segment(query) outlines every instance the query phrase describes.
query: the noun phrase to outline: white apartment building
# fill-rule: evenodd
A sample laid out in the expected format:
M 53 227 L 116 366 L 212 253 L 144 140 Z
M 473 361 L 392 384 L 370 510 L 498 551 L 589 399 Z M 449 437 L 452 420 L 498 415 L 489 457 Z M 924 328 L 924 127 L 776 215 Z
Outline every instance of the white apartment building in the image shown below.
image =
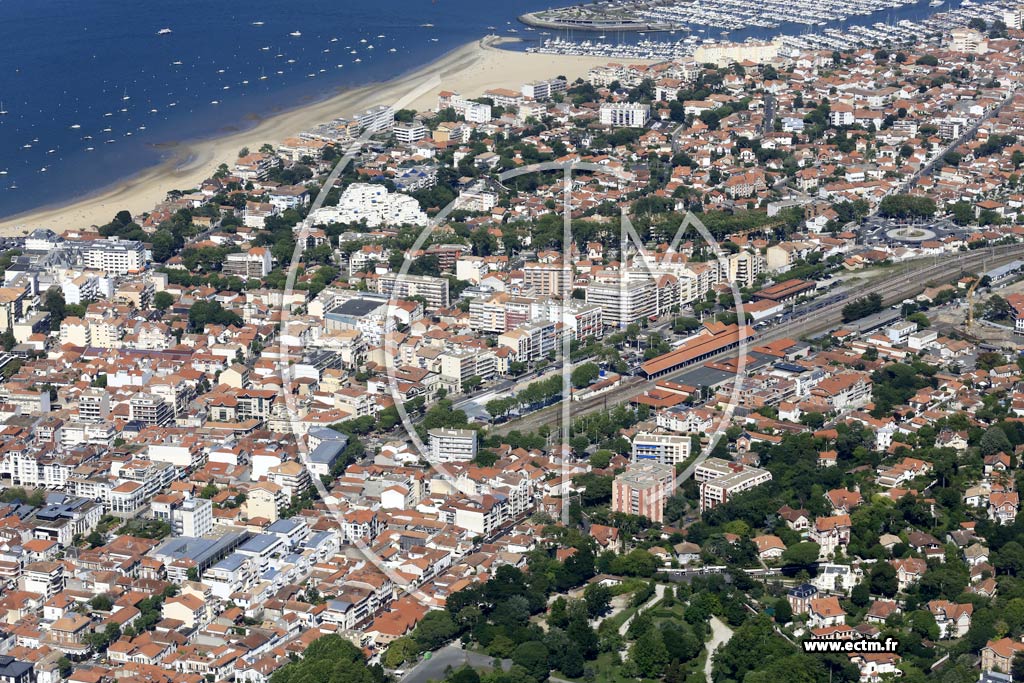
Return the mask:
M 80 394 L 78 400 L 78 419 L 83 422 L 94 423 L 100 423 L 106 421 L 110 412 L 110 398 L 108 393 L 102 389 L 87 389 Z
M 605 103 L 600 105 L 600 124 L 616 127 L 626 127 L 643 128 L 651 118 L 651 109 L 649 104 L 635 103 Z
M 405 275 L 401 276 L 395 273 L 386 273 L 367 281 L 371 291 L 397 299 L 406 299 L 413 296 L 420 296 L 424 298 L 429 306 L 433 308 L 443 308 L 450 305 L 449 288 L 448 279 L 430 276 Z
M 523 265 L 524 285 L 534 289 L 535 293 L 542 296 L 568 296 L 571 274 L 571 267 L 566 267 L 561 263 L 546 263 L 530 262 Z
M 459 95 L 453 95 L 449 100 L 449 105 L 455 112 L 458 116 L 463 116 L 467 122 L 480 123 L 485 123 L 490 121 L 492 117 L 492 109 L 491 105 L 477 102 L 464 98 Z
M 143 243 L 132 240 L 123 240 L 116 237 L 112 237 L 105 240 L 96 240 L 88 244 L 82 251 L 83 265 L 87 268 L 106 271 L 110 275 L 122 275 L 139 273 L 144 270 L 146 261 Z
M 535 100 L 544 100 L 552 98 L 554 95 L 566 92 L 568 86 L 566 81 L 562 79 L 556 78 L 554 79 L 540 80 L 524 84 L 521 89 L 522 94 L 525 98 L 529 98 Z
M 404 122 L 395 124 L 392 131 L 396 142 L 404 144 L 412 144 L 426 138 L 429 132 L 426 126 L 421 121 L 414 121 L 412 122 Z
M 160 519 L 170 524 L 173 535 L 178 536 L 200 537 L 204 536 L 212 531 L 214 524 L 212 512 L 213 507 L 211 501 L 206 499 L 193 497 L 182 500 L 176 499 L 172 496 L 156 496 L 151 502 L 151 509 L 155 518 Z
M 428 431 L 431 462 L 470 461 L 474 459 L 477 453 L 477 434 L 475 430 L 455 429 L 436 429 Z
M 137 421 L 147 425 L 162 426 L 173 420 L 173 414 L 169 405 L 160 397 L 153 394 L 138 393 L 129 400 L 129 420 Z
M 648 277 L 624 281 L 594 282 L 586 287 L 586 302 L 600 307 L 604 326 L 623 327 L 658 313 L 658 300 L 656 283 Z
M 661 434 L 646 432 L 640 432 L 633 438 L 632 449 L 632 461 L 637 462 L 651 461 L 663 464 L 676 465 L 685 461 L 691 454 L 691 440 L 688 436 L 669 434 Z
M 361 183 L 353 183 L 346 188 L 341 197 L 337 206 L 323 207 L 314 212 L 307 220 L 311 220 L 313 224 L 346 223 L 365 221 L 367 227 L 377 227 L 383 224 L 394 225 L 407 224 L 421 226 L 428 225 L 428 217 L 421 209 L 418 201 L 411 197 L 400 193 L 390 193 L 384 185 Z
M 371 131 L 373 133 L 380 133 L 391 129 L 394 124 L 394 109 L 386 105 L 379 105 L 361 113 L 354 115 L 353 119 L 358 125 L 362 129 Z
M 739 463 L 728 461 L 718 458 L 709 458 L 696 467 L 693 478 L 700 483 L 700 511 L 702 512 L 723 503 L 736 494 L 748 490 L 771 480 L 772 476 L 768 470 L 745 466 Z
M 493 379 L 497 372 L 497 357 L 491 352 L 478 352 L 460 349 L 445 352 L 438 357 L 440 364 L 440 382 L 450 391 L 461 393 L 466 382 L 472 377 L 478 377 L 483 380 Z

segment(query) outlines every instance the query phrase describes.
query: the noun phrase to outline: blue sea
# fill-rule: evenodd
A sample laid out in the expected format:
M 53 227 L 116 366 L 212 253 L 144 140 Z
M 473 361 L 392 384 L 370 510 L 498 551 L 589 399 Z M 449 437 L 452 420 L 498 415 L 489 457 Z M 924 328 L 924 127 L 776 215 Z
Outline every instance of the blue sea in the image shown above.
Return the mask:
M 467 0 L 337 0 L 321 3 L 268 0 L 228 3 L 205 0 L 0 0 L 0 112 L 0 186 L 0 218 L 95 192 L 161 162 L 172 143 L 219 136 L 257 125 L 259 118 L 336 94 L 339 89 L 385 80 L 416 69 L 467 42 L 514 27 L 519 14 L 548 6 L 544 0 L 507 0 L 499 4 Z
M 515 18 L 520 14 L 562 3 L 545 0 L 507 0 L 497 3 L 472 0 L 337 0 L 325 3 L 298 3 L 291 0 L 252 0 L 242 3 L 219 3 L 206 0 L 0 0 L 0 112 L 0 170 L 0 218 L 70 200 L 116 184 L 171 157 L 174 143 L 217 137 L 255 126 L 264 117 L 336 94 L 341 89 L 386 80 L 416 69 L 462 45 L 492 32 L 531 40 L 540 40 L 540 33 L 525 31 Z M 868 23 L 920 17 L 929 11 L 923 2 L 870 19 Z M 732 34 L 731 38 L 766 37 L 770 32 L 756 29 Z M 798 33 L 803 27 L 782 27 Z

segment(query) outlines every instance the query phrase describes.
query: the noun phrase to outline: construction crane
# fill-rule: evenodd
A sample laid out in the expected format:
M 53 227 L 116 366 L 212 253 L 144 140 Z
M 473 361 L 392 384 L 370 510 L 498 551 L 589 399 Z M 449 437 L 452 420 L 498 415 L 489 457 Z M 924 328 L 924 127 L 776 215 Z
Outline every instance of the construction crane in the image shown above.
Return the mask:
M 967 330 L 970 334 L 973 330 L 974 320 L 974 293 L 981 281 L 981 278 L 976 278 L 972 283 L 967 292 L 968 311 Z

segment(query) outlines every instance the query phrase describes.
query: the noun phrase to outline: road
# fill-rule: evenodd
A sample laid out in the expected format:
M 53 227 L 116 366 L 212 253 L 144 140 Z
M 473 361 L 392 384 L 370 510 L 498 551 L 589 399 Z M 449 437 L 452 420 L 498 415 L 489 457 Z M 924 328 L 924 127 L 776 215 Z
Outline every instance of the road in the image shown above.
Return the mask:
M 890 305 L 914 296 L 922 291 L 929 281 L 946 280 L 967 271 L 998 266 L 1024 256 L 1024 245 L 1007 245 L 957 253 L 940 257 L 915 260 L 861 287 L 856 294 L 863 296 L 875 293 L 882 295 L 884 304 Z M 698 364 L 655 380 L 647 380 L 633 376 L 624 378 L 620 386 L 592 398 L 572 403 L 571 412 L 573 418 L 589 413 L 608 409 L 654 387 L 657 382 L 666 380 L 687 384 L 687 377 L 701 368 L 703 364 Z M 849 303 L 849 298 L 826 306 L 809 315 L 768 329 L 754 338 L 751 347 L 784 338 L 798 339 L 804 336 L 836 328 L 842 323 L 842 308 Z M 534 431 L 542 425 L 559 426 L 561 405 L 556 404 L 493 428 L 492 433 L 505 434 L 513 430 Z M 713 358 L 736 356 L 736 350 L 722 352 Z
M 620 636 L 625 636 L 632 619 L 638 614 L 648 609 L 663 598 L 666 590 L 667 586 L 663 584 L 657 584 L 655 587 L 655 595 L 638 608 L 636 612 L 623 622 L 618 631 Z
M 711 616 L 710 620 L 710 624 L 712 632 L 712 637 L 706 644 L 708 655 L 705 664 L 705 674 L 707 683 L 712 683 L 712 677 L 713 655 L 718 648 L 731 639 L 733 632 L 727 625 L 715 616 Z
M 454 645 L 450 645 L 434 652 L 430 659 L 421 660 L 416 666 L 409 670 L 401 680 L 401 683 L 426 683 L 431 680 L 440 681 L 445 680 L 447 668 L 458 669 L 465 665 L 469 665 L 474 667 L 491 669 L 494 661 L 492 657 L 478 653 L 467 651 Z M 507 671 L 511 668 L 512 660 L 501 660 L 503 670 Z

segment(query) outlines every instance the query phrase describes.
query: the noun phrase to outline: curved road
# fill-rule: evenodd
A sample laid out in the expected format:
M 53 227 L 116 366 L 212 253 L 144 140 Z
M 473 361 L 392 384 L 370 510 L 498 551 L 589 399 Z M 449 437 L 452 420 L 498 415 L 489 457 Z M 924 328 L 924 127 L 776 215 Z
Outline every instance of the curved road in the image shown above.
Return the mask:
M 731 639 L 733 632 L 727 625 L 715 616 L 711 616 L 710 620 L 710 624 L 712 631 L 712 637 L 706 644 L 708 655 L 705 664 L 705 674 L 707 683 L 712 683 L 712 677 L 713 655 L 718 648 Z

